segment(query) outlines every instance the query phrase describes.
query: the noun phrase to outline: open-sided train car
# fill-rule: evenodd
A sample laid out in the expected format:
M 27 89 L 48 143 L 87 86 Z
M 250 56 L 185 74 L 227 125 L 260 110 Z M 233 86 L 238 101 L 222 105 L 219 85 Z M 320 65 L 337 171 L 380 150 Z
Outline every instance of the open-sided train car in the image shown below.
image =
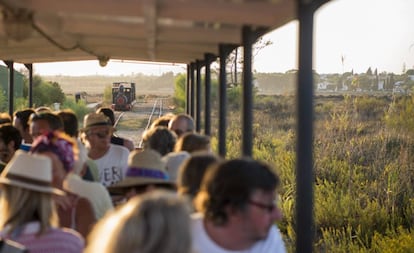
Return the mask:
M 252 156 L 253 139 L 252 80 L 252 45 L 260 36 L 298 18 L 299 23 L 298 36 L 297 120 L 296 207 L 296 252 L 312 252 L 315 232 L 313 205 L 313 119 L 313 47 L 314 13 L 324 4 L 331 0 L 281 0 L 273 1 L 265 0 L 245 1 L 223 0 L 199 1 L 194 0 L 144 1 L 131 0 L 125 1 L 96 0 L 78 1 L 30 0 L 0 0 L 1 17 L 0 34 L 1 49 L 0 58 L 9 67 L 8 90 L 9 115 L 13 115 L 14 95 L 14 62 L 24 63 L 29 72 L 29 107 L 32 107 L 33 63 L 63 61 L 98 60 L 100 66 L 105 67 L 110 59 L 176 63 L 187 64 L 186 104 L 186 112 L 195 118 L 197 132 L 201 129 L 202 112 L 201 69 L 205 69 L 205 92 L 204 125 L 205 133 L 210 134 L 211 100 L 210 102 L 211 74 L 210 65 L 217 56 L 220 60 L 219 83 L 219 100 L 218 143 L 219 154 L 226 158 L 226 86 L 226 60 L 231 51 L 239 46 L 243 46 L 243 104 L 241 129 L 242 135 L 242 155 Z
M 131 110 L 136 97 L 135 88 L 135 83 L 125 82 L 114 82 L 112 86 L 112 109 L 116 111 L 127 111 Z

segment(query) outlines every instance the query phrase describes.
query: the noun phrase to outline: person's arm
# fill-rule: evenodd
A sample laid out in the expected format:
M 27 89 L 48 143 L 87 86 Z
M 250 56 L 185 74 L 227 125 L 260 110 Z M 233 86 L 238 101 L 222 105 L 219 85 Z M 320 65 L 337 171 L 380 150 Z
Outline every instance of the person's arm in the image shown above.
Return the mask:
M 90 202 L 85 198 L 80 197 L 78 201 L 76 208 L 76 230 L 86 239 L 88 235 L 96 221 L 95 214 L 92 206 Z
M 125 147 L 130 151 L 134 150 L 135 148 L 134 144 L 131 140 L 124 138 L 124 141 L 123 146 Z

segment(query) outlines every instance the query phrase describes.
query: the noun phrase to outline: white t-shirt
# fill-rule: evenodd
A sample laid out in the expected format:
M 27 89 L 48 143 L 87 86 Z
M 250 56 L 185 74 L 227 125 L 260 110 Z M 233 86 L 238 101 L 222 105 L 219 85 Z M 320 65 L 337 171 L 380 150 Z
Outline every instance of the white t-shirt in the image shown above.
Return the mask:
M 112 185 L 121 180 L 124 179 L 127 170 L 128 164 L 128 160 L 129 150 L 122 146 L 118 145 L 110 144 L 110 147 L 107 153 L 102 157 L 93 161 L 96 163 L 99 173 L 99 177 L 100 181 L 104 186 L 108 186 Z
M 109 211 L 113 209 L 113 206 L 111 198 L 107 190 L 101 183 L 88 181 L 83 180 L 80 176 L 73 173 L 69 173 L 65 179 L 63 183 L 64 189 L 68 191 L 76 194 L 89 200 L 94 210 L 96 220 L 100 219 Z
M 286 251 L 282 237 L 279 230 L 276 225 L 272 227 L 266 239 L 259 241 L 255 244 L 250 249 L 239 251 L 234 251 L 225 249 L 216 244 L 214 241 L 212 241 L 206 232 L 203 223 L 203 218 L 201 214 L 192 215 L 192 224 L 193 246 L 193 251 L 199 253 L 285 253 Z

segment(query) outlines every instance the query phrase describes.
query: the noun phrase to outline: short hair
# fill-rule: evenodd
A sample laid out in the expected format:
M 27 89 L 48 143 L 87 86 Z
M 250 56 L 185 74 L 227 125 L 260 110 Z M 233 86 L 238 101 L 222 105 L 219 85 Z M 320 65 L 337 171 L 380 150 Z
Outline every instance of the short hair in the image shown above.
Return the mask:
M 197 195 L 194 203 L 197 210 L 203 212 L 205 218 L 212 221 L 215 225 L 223 225 L 227 223 L 228 219 L 228 207 L 239 210 L 244 210 L 249 202 L 251 196 L 255 191 L 260 190 L 267 192 L 275 191 L 280 182 L 278 176 L 273 172 L 271 167 L 265 163 L 248 158 L 241 158 L 239 159 L 229 160 L 218 164 L 213 168 L 207 172 L 203 179 L 201 189 Z
M 50 107 L 46 106 L 42 106 L 35 108 L 35 112 L 38 113 L 51 113 L 52 111 Z
M 174 193 L 161 190 L 157 190 L 132 198 L 124 205 L 111 213 L 98 222 L 88 237 L 88 244 L 86 248 L 85 253 L 103 252 L 107 253 L 130 252 L 151 253 L 155 252 L 160 253 L 186 253 L 191 251 L 191 243 L 190 220 L 189 209 L 184 200 Z
M 99 107 L 101 108 L 97 109 L 96 113 L 102 113 L 108 117 L 113 127 L 115 124 L 115 117 L 114 112 L 111 108 L 105 107 Z
M 188 195 L 190 198 L 194 198 L 197 193 L 198 193 L 203 177 L 208 169 L 210 169 L 212 165 L 219 162 L 221 158 L 213 153 L 205 152 L 197 152 L 183 162 L 179 169 L 177 181 L 177 187 L 180 194 Z
M 34 191 L 15 186 L 2 184 L 1 186 L 0 203 L 0 227 L 10 226 L 8 233 L 11 234 L 18 232 L 22 225 L 28 222 L 36 220 L 40 222 L 40 229 L 37 235 L 40 235 L 46 232 L 48 228 L 58 226 L 58 218 L 52 198 L 52 194 Z
M 29 125 L 28 123 L 31 115 L 36 112 L 33 110 L 35 109 L 28 108 L 26 109 L 17 111 L 14 113 L 14 117 L 19 119 L 20 122 L 24 130 L 28 129 Z
M 194 132 L 195 130 L 194 121 L 192 117 L 190 115 L 186 114 L 182 113 L 184 114 L 180 114 L 176 115 L 170 119 L 168 127 L 170 128 L 170 130 L 174 122 L 178 121 L 182 121 L 186 122 L 186 126 L 187 126 L 186 130 L 183 132 Z
M 78 133 L 78 119 L 76 115 L 72 110 L 68 109 L 58 112 L 57 114 L 61 119 L 63 123 L 63 129 L 65 133 L 72 137 L 77 137 Z
M 178 152 L 179 151 L 186 151 L 190 153 L 192 153 L 196 151 L 200 151 L 207 150 L 210 144 L 210 137 L 202 134 L 189 132 L 190 133 L 185 133 L 178 138 L 174 148 L 174 151 Z
M 174 132 L 170 130 L 167 127 L 159 126 L 158 127 L 152 128 L 145 131 L 142 138 L 143 138 L 144 149 L 148 149 L 149 148 L 154 150 L 158 152 L 163 156 L 170 152 L 172 152 L 176 143 L 176 136 Z
M 51 130 L 62 130 L 63 128 L 63 122 L 61 118 L 55 114 L 51 112 L 42 112 L 38 113 L 35 113 L 30 116 L 29 124 L 40 120 L 44 120 L 47 121 Z
M 15 150 L 19 149 L 20 146 L 22 141 L 22 137 L 18 129 L 14 127 L 11 125 L 4 125 L 0 126 L 0 140 L 2 140 L 6 146 L 12 141 L 14 141 L 14 148 Z

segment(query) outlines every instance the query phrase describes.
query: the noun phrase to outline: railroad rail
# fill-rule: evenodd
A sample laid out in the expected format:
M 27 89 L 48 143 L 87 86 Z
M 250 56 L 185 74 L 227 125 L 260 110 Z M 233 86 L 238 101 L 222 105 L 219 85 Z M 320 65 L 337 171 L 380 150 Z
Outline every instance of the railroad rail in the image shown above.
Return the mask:
M 123 120 L 127 120 L 133 117 L 136 121 L 135 123 L 140 127 L 129 130 L 122 129 L 117 131 L 120 136 L 131 139 L 134 143 L 137 148 L 142 148 L 143 141 L 142 139 L 142 135 L 151 125 L 152 121 L 156 118 L 160 117 L 166 113 L 173 112 L 167 106 L 166 100 L 169 98 L 162 97 L 158 97 L 153 99 L 148 99 L 142 102 L 135 103 L 131 111 L 119 112 L 115 112 L 115 122 L 114 127 L 116 128 Z
M 152 118 L 155 116 L 161 117 L 163 114 L 164 98 L 158 98 L 154 100 L 153 106 L 151 112 L 148 117 L 147 123 L 145 128 L 144 131 L 148 130 L 152 122 Z M 138 148 L 142 148 L 143 140 L 141 136 L 140 144 L 139 142 Z

